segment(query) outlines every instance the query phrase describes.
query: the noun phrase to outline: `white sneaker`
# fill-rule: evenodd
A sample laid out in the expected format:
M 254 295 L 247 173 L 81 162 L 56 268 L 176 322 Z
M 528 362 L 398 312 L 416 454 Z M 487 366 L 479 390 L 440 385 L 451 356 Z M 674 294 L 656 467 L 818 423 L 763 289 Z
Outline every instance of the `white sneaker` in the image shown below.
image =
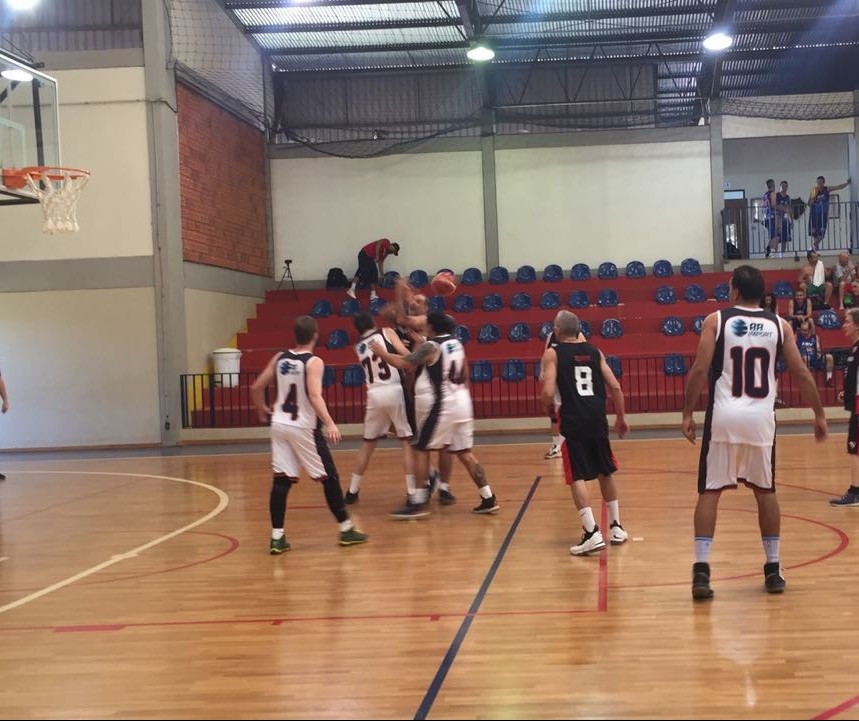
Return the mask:
M 601 533 L 599 527 L 595 527 L 594 531 L 589 533 L 585 532 L 582 537 L 579 544 L 570 547 L 570 553 L 577 556 L 589 554 L 604 549 L 606 545 Z
M 561 458 L 562 454 L 560 446 L 553 444 L 543 457 L 546 459 L 552 459 Z
M 628 534 L 618 522 L 612 522 L 609 535 L 611 544 L 616 545 L 622 544 L 628 540 Z
M 350 287 L 346 292 L 349 297 L 353 299 L 357 299 L 357 297 L 355 291 Z

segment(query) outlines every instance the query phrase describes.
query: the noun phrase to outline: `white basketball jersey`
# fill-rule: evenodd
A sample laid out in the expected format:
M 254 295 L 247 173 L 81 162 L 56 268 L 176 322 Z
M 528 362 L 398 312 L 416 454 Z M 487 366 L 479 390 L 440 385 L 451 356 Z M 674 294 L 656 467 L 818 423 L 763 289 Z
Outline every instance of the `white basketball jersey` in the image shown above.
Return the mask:
M 736 306 L 719 312 L 716 345 L 711 368 L 710 387 L 710 405 L 708 409 L 707 420 L 711 441 L 766 446 L 774 444 L 775 430 L 774 404 L 777 396 L 776 363 L 782 351 L 782 328 L 778 317 L 767 311 Z
M 383 343 L 388 352 L 396 353 L 394 347 L 387 339 L 382 330 L 378 329 L 361 338 L 355 346 L 355 351 L 364 370 L 366 387 L 368 394 L 373 394 L 383 390 L 390 393 L 387 389 L 392 386 L 401 388 L 403 384 L 403 376 L 402 371 L 389 365 L 373 351 L 371 343 L 373 338 L 378 337 Z
M 440 400 L 443 408 L 448 408 L 459 402 L 470 402 L 470 395 L 465 380 L 466 356 L 461 342 L 453 336 L 447 335 L 435 337 L 432 341 L 441 350 L 437 359 L 432 365 L 426 366 L 424 375 L 434 391 L 436 400 Z
M 305 428 L 317 428 L 319 424 L 315 411 L 310 403 L 307 388 L 307 363 L 315 356 L 309 352 L 286 351 L 280 355 L 276 364 L 275 371 L 277 386 L 277 399 L 272 418 L 272 422 Z

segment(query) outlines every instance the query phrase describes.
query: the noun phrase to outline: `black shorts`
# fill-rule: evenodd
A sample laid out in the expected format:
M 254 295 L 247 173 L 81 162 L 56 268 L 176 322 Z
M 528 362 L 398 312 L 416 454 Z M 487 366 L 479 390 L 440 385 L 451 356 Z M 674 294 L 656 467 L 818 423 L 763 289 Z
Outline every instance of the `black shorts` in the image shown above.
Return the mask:
M 851 455 L 859 455 L 859 416 L 855 410 L 851 414 L 848 425 L 847 446 L 847 452 Z
M 358 256 L 359 267 L 356 274 L 363 284 L 378 284 L 378 268 L 376 262 L 362 250 Z
M 613 455 L 608 437 L 598 437 L 592 438 L 564 435 L 565 442 L 562 446 L 562 451 L 565 475 L 567 484 L 571 485 L 574 480 L 591 480 L 603 475 L 610 475 L 617 471 L 616 459 Z

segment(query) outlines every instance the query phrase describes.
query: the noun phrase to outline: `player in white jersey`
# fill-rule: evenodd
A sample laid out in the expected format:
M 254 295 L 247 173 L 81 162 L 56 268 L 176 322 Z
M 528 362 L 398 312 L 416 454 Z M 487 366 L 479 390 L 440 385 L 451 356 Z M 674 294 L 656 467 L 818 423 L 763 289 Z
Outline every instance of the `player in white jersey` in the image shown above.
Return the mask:
M 379 339 L 389 351 L 405 356 L 408 351 L 394 331 L 388 328 L 377 328 L 373 316 L 365 311 L 354 318 L 354 325 L 359 334 L 359 339 L 355 346 L 357 356 L 364 370 L 367 396 L 363 438 L 363 442 L 358 454 L 345 501 L 348 506 L 357 502 L 362 478 L 378 440 L 386 437 L 392 424 L 403 447 L 407 492 L 412 495 L 416 490 L 413 462 L 410 441 L 413 436 L 413 407 L 412 398 L 405 385 L 405 373 L 400 369 L 391 367 L 377 355 L 370 343 L 371 339 Z
M 463 346 L 452 334 L 455 327 L 455 319 L 442 313 L 428 313 L 428 324 L 432 337 L 405 357 L 390 354 L 377 344 L 376 351 L 388 363 L 402 368 L 421 367 L 421 373 L 416 382 L 416 410 L 417 432 L 415 444 L 417 475 L 421 476 L 427 470 L 430 451 L 445 449 L 458 457 L 477 486 L 481 497 L 481 503 L 472 509 L 475 514 L 496 513 L 499 507 L 486 478 L 484 470 L 473 454 L 473 406 L 467 383 L 468 365 Z M 391 515 L 400 518 L 409 518 L 421 513 L 429 497 L 422 488 L 402 509 Z M 429 396 L 431 390 L 432 405 L 418 404 L 418 400 Z
M 785 585 L 779 564 L 780 512 L 775 492 L 775 427 L 774 406 L 777 395 L 775 370 L 778 357 L 783 356 L 806 401 L 814 410 L 814 435 L 819 442 L 827 437 L 827 423 L 814 380 L 799 353 L 790 324 L 758 306 L 765 289 L 763 275 L 755 268 L 745 265 L 735 268 L 731 281 L 731 308 L 710 314 L 704 322 L 696 360 L 688 377 L 681 430 L 689 441 L 695 443 L 696 426 L 692 415 L 709 375 L 709 397 L 699 465 L 698 498 L 694 519 L 696 559 L 693 569 L 693 599 L 711 599 L 709 555 L 715 529 L 718 504 L 721 492 L 742 482 L 754 491 L 766 561 L 764 568 L 765 590 L 770 593 L 783 593 Z
M 273 481 L 270 497 L 270 514 L 272 523 L 271 554 L 279 554 L 291 549 L 284 532 L 287 497 L 291 486 L 298 482 L 300 469 L 304 468 L 312 479 L 322 484 L 327 504 L 340 526 L 339 544 L 345 546 L 367 542 L 367 535 L 356 530 L 346 510 L 339 477 L 326 441 L 338 443 L 342 435 L 329 414 L 322 393 L 323 361 L 312 353 L 319 336 L 316 320 L 309 316 L 301 316 L 295 320 L 295 348 L 275 355 L 252 385 L 251 395 L 261 421 L 271 424 Z M 276 380 L 277 400 L 271 409 L 265 403 L 265 390 Z

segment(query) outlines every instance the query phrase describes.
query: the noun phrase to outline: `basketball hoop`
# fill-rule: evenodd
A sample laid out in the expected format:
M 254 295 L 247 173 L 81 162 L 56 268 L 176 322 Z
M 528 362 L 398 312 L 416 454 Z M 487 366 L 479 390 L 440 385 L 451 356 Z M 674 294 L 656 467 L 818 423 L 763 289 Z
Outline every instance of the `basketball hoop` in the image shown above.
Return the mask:
M 79 226 L 76 215 L 78 199 L 90 176 L 89 171 L 59 167 L 35 166 L 23 168 L 2 168 L 2 183 L 8 188 L 15 190 L 23 190 L 27 186 L 41 205 L 44 218 L 42 229 L 44 233 L 53 234 L 79 231 Z

